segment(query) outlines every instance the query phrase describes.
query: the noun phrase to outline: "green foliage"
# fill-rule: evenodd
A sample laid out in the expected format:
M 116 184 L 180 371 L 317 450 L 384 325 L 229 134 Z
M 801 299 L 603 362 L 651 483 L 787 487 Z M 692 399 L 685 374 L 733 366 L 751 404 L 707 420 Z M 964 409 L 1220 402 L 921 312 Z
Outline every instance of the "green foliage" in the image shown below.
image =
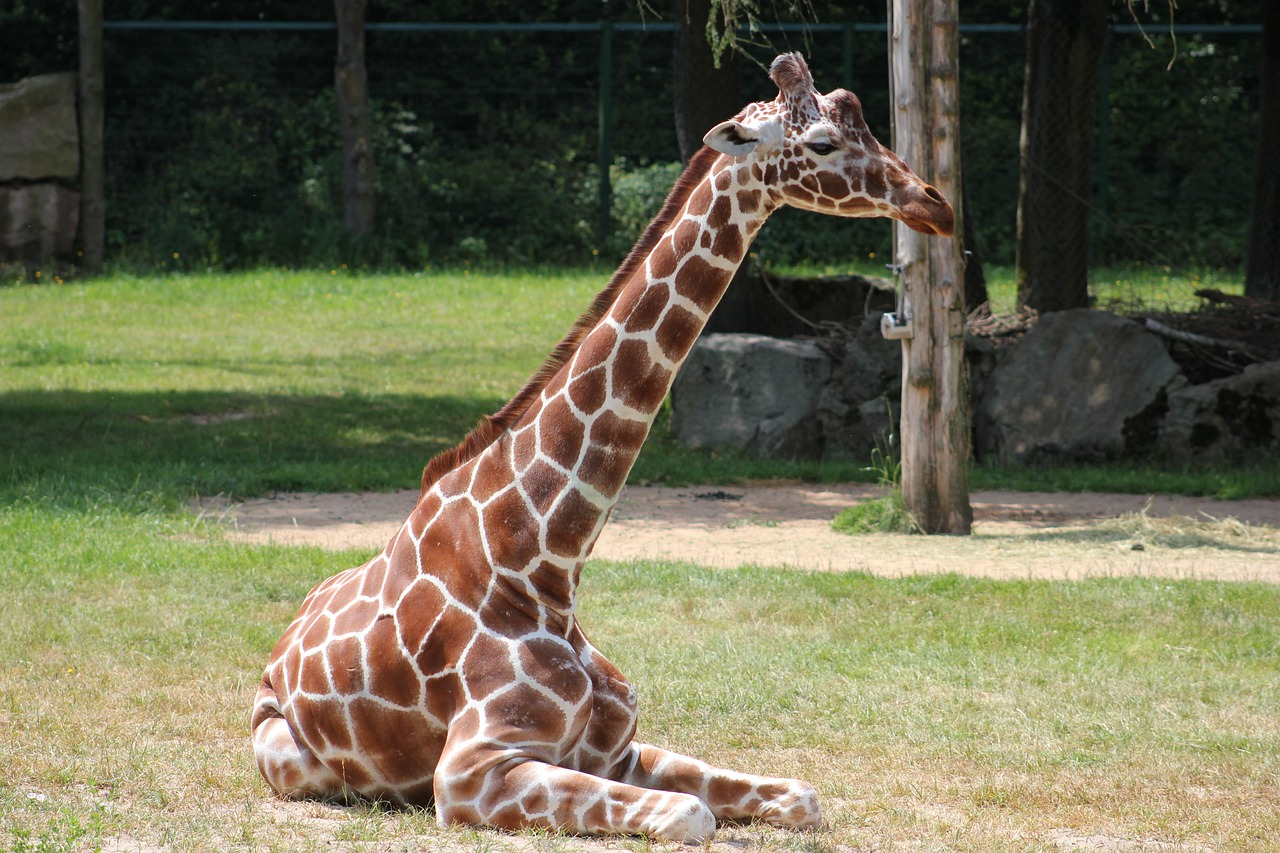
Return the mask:
M 906 506 L 900 488 L 894 488 L 884 496 L 857 502 L 841 511 L 832 521 L 832 528 L 838 532 L 853 535 L 876 533 L 920 533 L 921 529 Z
M 1257 104 L 1261 41 L 1256 37 L 1196 35 L 1180 38 L 1175 62 L 1169 67 L 1172 45 L 1167 34 L 1154 33 L 1155 49 L 1115 51 L 1110 71 L 1109 136 L 1115 149 L 1108 153 L 1108 212 L 1118 228 L 1098 220 L 1095 259 L 1109 262 L 1142 259 L 1164 264 L 1238 267 L 1247 249 L 1248 214 L 1253 180 L 1253 150 L 1258 137 Z
M 411 268 L 453 263 L 583 263 L 622 256 L 668 166 L 677 156 L 670 108 L 669 37 L 664 33 L 619 31 L 614 38 L 614 237 L 600 245 L 594 182 L 597 143 L 598 39 L 581 33 L 458 31 L 442 36 L 370 31 L 368 61 L 376 133 L 377 227 L 373 237 L 355 244 L 340 226 L 340 172 L 332 90 L 333 36 L 327 32 L 108 31 L 105 39 L 109 105 L 106 130 L 109 260 L 137 269 L 246 268 L 266 264 Z M 1095 155 L 1095 175 L 1107 184 L 1086 201 L 1097 207 L 1092 252 L 1094 262 L 1145 261 L 1210 268 L 1239 266 L 1245 249 L 1256 126 L 1261 41 L 1253 34 L 1214 33 L 1182 37 L 1171 69 L 1172 46 L 1158 22 L 1148 28 L 1156 46 L 1131 33 L 1115 33 L 1108 54 L 1105 156 Z M 985 260 L 1013 263 L 1024 42 L 1021 33 L 963 33 L 961 46 L 964 168 L 968 207 Z M 795 36 L 755 31 L 741 41 L 744 100 L 773 97 L 763 70 L 776 50 L 800 49 L 809 56 L 820 88 L 850 85 L 860 94 L 874 133 L 890 144 L 888 86 L 882 34 L 855 32 L 847 81 L 840 32 Z M 884 223 L 851 223 L 785 210 L 762 233 L 755 250 L 771 263 L 843 263 L 889 252 L 890 230 Z M 75 67 L 76 9 L 71 0 L 16 0 L 0 10 L 8 50 L 0 52 L 0 81 Z M 421 4 L 390 0 L 370 9 L 370 21 L 594 22 L 602 12 L 598 2 L 571 0 L 515 5 L 499 0 Z M 328 21 L 332 13 L 300 0 L 225 0 L 207 9 L 181 11 L 153 0 L 122 0 L 111 18 Z M 883 3 L 716 1 L 715 8 L 740 20 L 879 21 L 885 16 Z M 1248 4 L 1212 5 L 1178 12 L 1179 23 L 1257 23 L 1260 13 Z M 1026 14 L 1019 4 L 977 0 L 966 6 L 965 23 L 1020 23 Z M 667 11 L 642 4 L 611 10 L 623 20 L 672 19 Z M 1128 24 L 1129 14 L 1117 8 L 1112 20 Z
M 841 511 L 832 521 L 832 527 L 835 531 L 851 535 L 858 535 L 870 533 L 904 533 L 911 534 L 924 532 L 905 504 L 901 486 L 902 463 L 896 452 L 895 436 L 890 435 L 877 442 L 877 446 L 872 452 L 869 470 L 877 475 L 877 484 L 886 489 L 886 495 L 858 502 Z
M 603 253 L 612 258 L 621 258 L 628 252 L 658 212 L 682 171 L 682 164 L 678 162 L 666 162 L 638 165 L 623 159 L 614 163 L 610 170 L 612 232 L 603 248 Z M 597 197 L 599 186 L 598 176 L 594 174 L 584 184 L 584 207 Z M 597 217 L 581 222 L 583 229 L 592 233 L 598 229 Z

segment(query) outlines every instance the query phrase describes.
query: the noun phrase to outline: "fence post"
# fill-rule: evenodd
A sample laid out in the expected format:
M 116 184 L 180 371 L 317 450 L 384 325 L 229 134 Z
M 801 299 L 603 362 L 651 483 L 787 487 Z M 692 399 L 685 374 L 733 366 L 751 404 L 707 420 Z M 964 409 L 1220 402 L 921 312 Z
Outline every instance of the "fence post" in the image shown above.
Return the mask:
M 598 225 L 599 239 L 602 244 L 611 232 L 611 194 L 610 171 L 612 158 L 611 145 L 613 98 L 612 88 L 613 68 L 613 23 L 607 19 L 600 22 L 600 35 L 598 123 Z
M 842 46 L 842 86 L 851 92 L 855 89 L 853 77 L 854 25 L 852 21 L 845 21 L 841 23 Z

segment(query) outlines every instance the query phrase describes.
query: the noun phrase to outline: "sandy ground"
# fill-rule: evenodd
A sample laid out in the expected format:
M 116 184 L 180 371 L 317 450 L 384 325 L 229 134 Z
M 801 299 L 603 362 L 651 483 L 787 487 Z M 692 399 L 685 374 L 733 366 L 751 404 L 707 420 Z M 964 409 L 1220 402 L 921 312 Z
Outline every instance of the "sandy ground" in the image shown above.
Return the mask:
M 754 564 L 834 571 L 859 570 L 887 576 L 954 571 L 984 577 L 1066 579 L 1093 576 L 1129 575 L 1280 582 L 1280 500 L 1215 501 L 1201 498 L 1097 494 L 974 492 L 974 535 L 967 537 L 882 535 L 853 537 L 833 532 L 829 521 L 851 503 L 880 495 L 878 488 L 862 485 L 811 485 L 782 483 L 757 486 L 627 487 L 594 550 L 594 557 L 611 560 L 651 558 L 675 559 L 721 567 Z M 214 498 L 203 502 L 202 512 L 229 525 L 233 537 L 247 541 L 320 546 L 331 549 L 379 549 L 391 538 L 414 504 L 416 491 L 337 494 L 282 494 L 232 505 Z

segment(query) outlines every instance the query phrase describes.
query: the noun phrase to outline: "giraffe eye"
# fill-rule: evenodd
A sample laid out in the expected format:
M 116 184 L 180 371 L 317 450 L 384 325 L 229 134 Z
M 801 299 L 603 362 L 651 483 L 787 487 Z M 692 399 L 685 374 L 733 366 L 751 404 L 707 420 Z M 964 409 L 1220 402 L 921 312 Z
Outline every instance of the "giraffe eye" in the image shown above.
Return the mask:
M 837 147 L 828 142 L 812 142 L 807 144 L 807 147 L 813 152 L 819 155 L 826 155 L 832 153 Z

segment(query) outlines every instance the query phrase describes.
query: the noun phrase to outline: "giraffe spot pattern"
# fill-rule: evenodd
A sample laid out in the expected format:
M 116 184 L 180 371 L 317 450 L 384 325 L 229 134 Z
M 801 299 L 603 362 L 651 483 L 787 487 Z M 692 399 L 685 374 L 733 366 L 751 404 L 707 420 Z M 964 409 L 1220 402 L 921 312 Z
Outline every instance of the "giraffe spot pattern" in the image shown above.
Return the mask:
M 255 752 L 263 776 L 284 795 L 342 796 L 350 793 L 420 804 L 434 798 L 438 820 L 512 828 L 536 825 L 579 831 L 640 833 L 680 842 L 709 839 L 717 819 L 760 819 L 786 826 L 814 826 L 821 820 L 815 791 L 803 782 L 735 774 L 634 741 L 638 705 L 634 688 L 587 640 L 575 618 L 579 575 L 674 377 L 766 218 L 783 203 L 849 216 L 896 215 L 910 202 L 918 220 L 924 184 L 871 136 L 852 93 L 817 94 L 804 61 L 788 54 L 774 63 L 777 99 L 748 105 L 735 120 L 758 131 L 756 150 L 740 155 L 700 154 L 672 197 L 671 213 L 644 240 L 645 257 L 628 262 L 611 304 L 561 363 L 492 441 L 432 483 L 383 553 L 316 586 L 272 653 L 252 714 Z M 816 160 L 805 146 L 815 138 L 832 141 L 842 153 Z

